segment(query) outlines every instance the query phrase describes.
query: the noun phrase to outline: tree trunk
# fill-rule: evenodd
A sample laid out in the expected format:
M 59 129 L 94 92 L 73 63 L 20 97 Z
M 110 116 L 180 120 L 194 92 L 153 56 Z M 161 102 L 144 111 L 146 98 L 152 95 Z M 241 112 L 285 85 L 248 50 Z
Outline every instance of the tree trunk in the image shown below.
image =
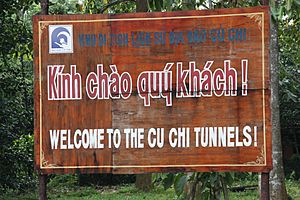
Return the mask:
M 41 4 L 40 2 L 41 6 L 41 14 L 44 15 L 48 15 L 49 5 L 49 0 L 41 0 Z
M 260 176 L 261 181 L 260 188 L 261 186 L 260 191 L 260 200 L 268 200 L 270 199 L 269 184 L 269 179 L 270 175 L 268 171 L 267 173 L 261 173 Z
M 47 175 L 45 174 L 39 174 L 39 200 L 47 200 Z
M 137 174 L 136 176 L 136 180 L 135 184 L 138 189 L 145 191 L 150 191 L 152 188 L 152 174 Z M 146 0 L 137 0 L 136 3 L 136 12 L 146 12 L 148 11 L 148 7 L 147 2 Z
M 152 174 L 137 174 L 136 176 L 136 180 L 135 184 L 137 189 L 147 192 L 149 192 L 152 188 Z
M 39 200 L 47 200 L 47 174 L 41 174 L 40 171 L 38 176 L 39 178 Z M 41 15 L 48 15 L 49 7 L 49 0 L 41 0 L 40 5 L 41 3 Z
M 272 125 L 272 148 L 273 168 L 270 174 L 270 194 L 271 200 L 287 200 L 287 194 L 285 186 L 285 178 L 283 166 L 282 151 L 281 135 L 280 128 L 280 122 L 279 99 L 279 61 L 278 56 L 279 58 L 278 37 L 278 22 L 272 19 L 271 26 L 271 39 L 270 52 L 271 74 L 271 105 L 272 113 L 271 117 Z
M 148 10 L 148 5 L 146 0 L 136 0 L 136 12 L 147 12 Z
M 270 200 L 287 200 L 287 194 L 285 184 L 285 178 L 283 166 L 282 150 L 280 122 L 279 97 L 279 60 L 278 31 L 278 21 L 271 20 L 271 28 L 270 33 L 271 31 L 270 51 L 271 87 L 271 112 L 272 134 L 272 154 L 273 168 L 270 174 Z M 269 4 L 269 0 L 261 0 L 261 4 L 268 6 Z M 277 9 L 280 3 L 280 0 L 275 0 L 275 6 Z

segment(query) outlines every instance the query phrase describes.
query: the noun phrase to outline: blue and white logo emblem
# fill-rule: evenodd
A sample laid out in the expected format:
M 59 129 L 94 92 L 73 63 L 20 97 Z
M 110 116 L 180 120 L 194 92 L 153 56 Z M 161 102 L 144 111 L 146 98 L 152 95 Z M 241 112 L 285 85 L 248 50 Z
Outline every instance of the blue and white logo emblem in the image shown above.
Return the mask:
M 49 52 L 50 54 L 67 53 L 73 53 L 73 29 L 72 25 L 49 25 Z

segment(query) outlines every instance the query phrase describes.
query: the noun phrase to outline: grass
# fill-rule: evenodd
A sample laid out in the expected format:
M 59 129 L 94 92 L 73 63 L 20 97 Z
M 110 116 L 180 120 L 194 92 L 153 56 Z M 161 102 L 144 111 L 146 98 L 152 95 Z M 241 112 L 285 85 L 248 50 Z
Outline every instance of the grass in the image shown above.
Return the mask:
M 152 191 L 147 193 L 143 192 L 137 190 L 133 184 L 126 185 L 98 187 L 82 187 L 76 186 L 68 187 L 62 184 L 53 186 L 49 185 L 47 193 L 48 199 L 63 200 L 154 200 L 176 200 L 178 196 L 176 196 L 173 188 L 165 190 L 161 187 L 155 187 Z M 38 195 L 37 191 L 28 191 L 24 193 L 18 194 L 13 191 L 6 192 L 6 194 L 0 195 L 0 199 L 11 200 L 21 199 L 24 200 L 34 200 L 38 199 Z M 259 196 L 257 190 L 248 190 L 241 192 L 230 192 L 229 196 L 231 200 L 255 200 L 259 199 Z M 287 190 L 290 196 L 295 200 L 300 200 L 300 181 L 294 181 L 288 180 L 286 182 Z
M 230 192 L 229 197 L 230 200 L 257 200 L 259 199 L 259 195 L 257 190 L 246 190 L 248 191 L 240 192 Z
M 102 187 L 97 188 L 93 187 L 87 187 L 65 188 L 49 188 L 47 193 L 48 199 L 63 200 L 122 200 L 145 200 L 176 199 L 176 197 L 173 188 L 165 191 L 162 187 L 155 188 L 150 192 L 147 193 L 139 191 L 132 185 L 124 185 L 120 186 Z M 1 197 L 0 194 L 0 199 L 11 200 L 19 199 L 26 200 L 33 200 L 38 199 L 37 191 L 29 191 L 24 194 L 14 194 L 13 192 L 9 192 Z
M 300 200 L 300 180 L 296 181 L 288 180 L 285 182 L 288 194 L 295 200 Z

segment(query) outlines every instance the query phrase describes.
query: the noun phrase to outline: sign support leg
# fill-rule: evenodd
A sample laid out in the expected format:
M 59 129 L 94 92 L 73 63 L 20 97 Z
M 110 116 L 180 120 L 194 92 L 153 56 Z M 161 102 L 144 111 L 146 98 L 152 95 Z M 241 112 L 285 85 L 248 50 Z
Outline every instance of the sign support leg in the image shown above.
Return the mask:
M 39 173 L 39 200 L 47 200 L 47 174 L 43 174 Z
M 39 174 L 39 200 L 47 200 L 47 192 L 46 194 L 47 186 L 47 174 L 42 174 L 40 171 Z M 44 15 L 48 15 L 49 13 L 49 0 L 41 0 L 41 14 Z M 41 127 L 41 124 L 40 125 Z
M 260 200 L 268 200 L 270 199 L 269 192 L 269 172 L 265 173 L 261 173 L 261 189 Z

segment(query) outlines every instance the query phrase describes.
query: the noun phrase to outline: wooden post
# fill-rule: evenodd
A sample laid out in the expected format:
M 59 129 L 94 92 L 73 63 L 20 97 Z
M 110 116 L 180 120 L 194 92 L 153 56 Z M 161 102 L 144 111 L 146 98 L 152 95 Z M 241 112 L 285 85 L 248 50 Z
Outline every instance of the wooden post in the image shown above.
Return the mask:
M 47 200 L 47 191 L 46 193 L 47 189 L 47 174 L 43 174 L 39 173 L 39 200 Z
M 152 186 L 152 175 L 151 173 L 149 174 L 137 174 L 136 176 L 136 180 L 135 184 L 137 188 L 143 191 L 147 192 L 151 190 Z M 136 12 L 147 12 L 148 10 L 148 6 L 146 1 L 142 0 L 137 0 L 136 3 Z
M 270 199 L 269 192 L 269 172 L 265 173 L 261 173 L 261 187 L 260 200 L 268 200 Z
M 262 174 L 261 172 L 260 187 L 261 185 L 260 192 L 260 200 L 268 200 L 270 199 L 270 195 L 269 186 L 270 188 L 269 181 L 270 173 L 268 172 L 263 172 Z M 261 0 L 261 4 L 267 6 L 269 5 L 269 0 Z
M 42 174 L 40 171 L 39 173 L 39 200 L 47 200 L 47 174 Z M 41 0 L 41 14 L 44 15 L 48 15 L 49 5 L 49 0 Z
M 49 6 L 49 0 L 41 0 L 41 4 L 40 2 L 41 6 L 41 14 L 44 15 L 48 15 L 48 12 L 49 8 L 48 10 Z
M 146 1 L 144 0 L 137 0 L 136 3 L 136 12 L 147 12 L 148 10 L 148 6 Z

